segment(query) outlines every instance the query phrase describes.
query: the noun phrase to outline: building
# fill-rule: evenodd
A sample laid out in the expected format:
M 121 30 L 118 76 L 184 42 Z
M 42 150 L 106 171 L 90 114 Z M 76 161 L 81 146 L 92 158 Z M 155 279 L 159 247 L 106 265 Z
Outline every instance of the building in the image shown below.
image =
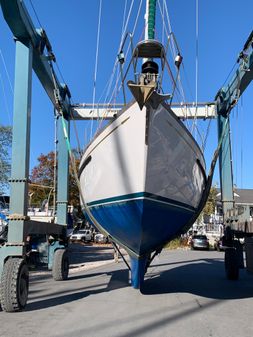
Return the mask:
M 210 216 L 203 216 L 203 221 L 197 222 L 192 226 L 191 231 L 201 233 L 206 233 L 211 232 L 216 233 L 220 236 L 222 234 L 224 229 L 223 222 L 223 216 L 221 198 L 221 194 L 220 189 L 217 189 L 217 194 L 215 212 Z M 249 212 L 252 217 L 253 215 L 253 189 L 241 189 L 235 188 L 234 193 L 235 205 L 238 209 L 242 205 L 245 209 L 245 206 L 249 207 Z
M 235 188 L 234 191 L 235 205 L 238 206 L 249 206 L 251 210 L 251 211 L 253 215 L 253 189 L 241 189 Z M 221 195 L 220 189 L 218 189 L 217 199 L 216 206 L 217 210 L 217 214 L 222 216 L 222 212 Z

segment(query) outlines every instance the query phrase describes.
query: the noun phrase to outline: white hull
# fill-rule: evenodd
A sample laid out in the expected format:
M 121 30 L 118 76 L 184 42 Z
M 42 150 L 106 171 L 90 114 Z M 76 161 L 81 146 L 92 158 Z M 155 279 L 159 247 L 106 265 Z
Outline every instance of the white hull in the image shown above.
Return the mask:
M 105 202 L 117 197 L 141 192 L 145 192 L 169 199 L 183 205 L 188 205 L 197 210 L 203 192 L 205 181 L 204 171 L 205 165 L 202 153 L 194 140 L 180 121 L 178 121 L 171 110 L 163 104 L 159 105 L 158 109 L 148 108 L 139 109 L 138 104 L 134 103 L 101 132 L 87 148 L 85 152 L 80 166 L 81 170 L 80 179 L 84 199 L 87 204 L 100 201 Z M 90 161 L 83 170 L 82 167 L 88 157 Z

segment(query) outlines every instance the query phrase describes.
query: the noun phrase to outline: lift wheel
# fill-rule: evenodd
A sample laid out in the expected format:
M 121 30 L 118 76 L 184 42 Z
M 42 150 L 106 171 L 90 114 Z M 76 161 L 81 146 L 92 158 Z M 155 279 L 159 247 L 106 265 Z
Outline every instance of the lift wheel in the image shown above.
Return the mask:
M 29 273 L 27 264 L 23 258 L 9 258 L 4 265 L 1 279 L 0 290 L 0 298 L 2 310 L 9 312 L 13 312 L 20 311 L 25 308 L 27 301 L 28 297 L 29 281 Z
M 55 281 L 60 281 L 65 280 L 68 278 L 69 268 L 69 261 L 68 254 L 66 249 L 57 249 L 54 254 L 54 258 L 52 272 L 53 277 Z

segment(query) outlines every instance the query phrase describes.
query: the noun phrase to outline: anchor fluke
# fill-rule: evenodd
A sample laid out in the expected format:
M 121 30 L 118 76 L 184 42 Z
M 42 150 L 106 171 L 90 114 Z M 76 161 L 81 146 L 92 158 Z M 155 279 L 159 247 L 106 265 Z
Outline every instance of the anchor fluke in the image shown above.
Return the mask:
M 128 81 L 127 84 L 131 92 L 138 104 L 141 110 L 142 110 L 143 107 L 149 99 L 153 93 L 156 87 L 156 83 L 151 83 L 147 85 L 141 84 L 136 84 L 136 83 L 132 81 Z

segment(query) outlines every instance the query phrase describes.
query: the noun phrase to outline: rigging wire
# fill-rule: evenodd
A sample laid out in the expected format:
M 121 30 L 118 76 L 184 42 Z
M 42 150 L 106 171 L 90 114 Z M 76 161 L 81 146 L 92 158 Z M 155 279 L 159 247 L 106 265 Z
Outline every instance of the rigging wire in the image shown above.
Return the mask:
M 198 131 L 197 120 L 198 98 L 198 89 L 199 67 L 199 10 L 199 2 L 200 1 L 196 0 L 196 58 L 195 65 L 196 63 L 195 72 L 195 103 L 196 107 L 195 110 L 194 119 L 191 124 L 192 125 L 190 128 L 190 121 L 186 118 L 186 125 L 192 134 L 195 129 L 195 134 L 200 136 L 201 141 L 202 145 L 201 146 L 203 150 L 206 148 L 206 144 L 207 140 L 210 130 L 212 120 L 209 120 L 205 134 L 205 136 L 201 134 L 199 130 Z M 174 39 L 172 39 L 173 49 L 171 49 L 172 53 L 176 56 L 176 46 L 175 48 L 176 43 L 174 35 L 172 32 L 172 28 L 166 3 L 166 1 L 164 0 L 166 16 L 167 18 L 167 23 L 169 28 L 170 34 L 173 34 Z M 178 99 L 180 101 L 186 102 L 186 98 L 180 74 L 179 73 L 178 82 L 179 95 L 175 95 Z M 191 87 L 189 83 L 185 67 L 183 62 L 183 70 L 190 93 L 193 101 L 194 101 L 194 97 L 192 93 Z M 163 12 L 159 0 L 158 1 L 160 10 L 163 21 L 163 25 L 165 25 L 164 21 Z M 187 108 L 188 112 L 189 114 L 189 110 Z
M 165 0 L 163 2 L 165 6 L 165 12 L 168 26 L 169 32 L 169 34 L 167 32 L 167 36 L 168 35 L 172 33 L 173 32 L 172 29 L 171 22 L 169 14 L 167 5 Z M 175 58 L 177 53 L 176 52 L 176 48 L 175 43 L 173 40 L 171 45 L 173 57 Z M 161 14 L 162 12 L 160 2 L 159 0 L 158 1 L 158 3 Z
M 39 17 L 39 16 L 36 10 L 32 0 L 29 0 L 30 4 L 35 16 L 37 21 L 41 28 L 43 27 L 41 20 Z M 59 74 L 61 78 L 64 83 L 68 83 L 65 80 L 59 65 L 56 59 L 55 61 L 56 67 Z M 73 104 L 72 98 L 71 101 Z
M 125 0 L 125 4 L 123 13 L 123 17 L 122 24 L 121 33 L 120 46 L 122 45 L 124 37 L 124 32 L 126 31 L 126 27 L 128 20 L 127 18 L 126 20 L 126 16 L 128 0 Z M 117 79 L 120 75 L 120 70 L 118 66 L 117 68 L 118 62 L 118 58 L 116 58 L 116 62 L 114 66 L 115 68 L 115 72 L 113 72 L 113 76 L 114 76 L 116 71 L 117 69 L 117 73 L 116 77 Z M 109 91 L 110 93 L 112 83 L 109 79 L 110 83 L 110 87 L 108 86 L 107 85 L 105 86 L 109 89 L 110 88 L 110 90 L 107 91 L 106 97 L 108 97 Z M 99 101 L 100 102 L 102 98 L 102 94 L 101 97 Z M 105 101 L 106 103 L 106 98 Z M 133 5 L 133 2 L 132 3 Z M 120 50 L 120 47 L 119 48 Z M 103 91 L 104 93 L 104 90 Z
M 120 52 L 120 50 L 124 37 L 126 34 L 127 29 L 130 18 L 132 11 L 134 3 L 134 0 L 132 0 L 129 11 L 127 19 L 125 25 L 123 33 L 121 37 L 120 46 L 119 44 L 118 52 Z
M 164 43 L 165 37 L 165 26 L 163 23 L 162 36 L 162 43 L 164 46 L 165 41 Z M 162 14 L 163 21 L 164 23 L 165 8 L 165 1 L 163 1 Z
M 76 137 L 78 152 L 81 157 L 81 149 L 80 142 L 77 129 L 76 122 L 73 118 L 72 119 L 73 121 L 75 137 Z M 62 83 L 67 83 L 60 68 L 59 64 L 56 59 L 54 63 L 55 63 L 59 76 L 60 74 L 61 80 L 64 82 Z M 43 27 L 36 10 L 35 9 L 34 4 L 33 6 L 32 0 L 29 0 L 31 4 L 33 10 L 37 20 L 40 26 Z M 70 98 L 70 101 L 73 105 L 73 100 L 74 99 Z M 72 117 L 73 117 L 72 111 L 70 111 L 71 117 Z
M 222 86 L 220 87 L 223 87 L 226 83 L 230 77 L 231 75 L 234 71 L 235 67 L 237 66 L 237 62 L 235 62 L 231 70 L 225 80 Z
M 57 215 L 56 214 L 56 191 L 57 177 L 56 179 L 57 173 L 57 158 L 58 142 L 58 137 L 57 139 L 58 130 L 57 132 L 58 126 L 58 121 L 59 115 L 56 109 L 54 107 L 54 157 L 53 176 L 53 216 Z
M 141 7 L 142 7 L 142 3 L 143 1 L 141 0 L 139 4 L 138 12 L 137 13 L 134 25 L 132 32 L 132 37 L 134 37 L 136 29 L 140 15 Z M 116 97 L 121 89 L 121 86 L 118 86 L 118 83 L 120 79 L 120 73 L 119 75 L 116 82 L 115 87 L 115 91 L 112 95 L 110 99 L 111 101 L 114 94 Z M 125 55 L 125 58 L 127 58 L 131 47 L 131 41 L 130 41 L 127 48 Z M 118 87 L 118 91 L 117 89 Z M 125 30 L 126 32 L 126 29 Z M 123 42 L 123 39 L 122 40 Z
M 204 139 L 202 143 L 202 152 L 204 152 L 206 148 L 207 139 L 209 135 L 210 132 L 211 122 L 213 120 L 209 119 L 206 132 Z
M 235 159 L 235 164 L 236 180 L 236 186 L 238 183 L 238 150 L 237 152 L 238 145 L 236 141 L 235 140 L 238 136 L 237 135 L 237 130 L 239 130 L 239 128 L 234 128 L 233 134 L 234 138 L 234 142 L 233 141 L 232 149 L 234 149 L 234 154 L 233 158 Z M 239 113 L 238 115 L 239 109 L 239 104 L 237 104 L 236 107 L 236 123 L 238 126 Z M 240 102 L 241 104 L 241 101 Z
M 239 138 L 240 134 L 239 130 L 241 127 L 240 122 L 241 122 L 238 115 L 239 104 L 237 104 L 235 108 L 231 111 L 231 115 L 230 122 L 232 118 L 234 119 L 233 123 L 236 123 L 236 127 L 232 129 L 231 127 L 230 132 L 230 138 L 232 154 L 233 164 L 233 181 L 236 186 L 238 186 L 238 180 L 239 182 L 238 175 L 238 149 L 240 145 L 238 141 L 235 141 Z
M 172 43 L 170 46 L 173 57 L 175 58 L 176 54 L 176 44 L 174 35 L 172 31 L 172 28 L 170 19 L 167 6 L 166 1 L 164 0 L 166 16 L 168 27 L 168 31 L 166 27 L 165 26 L 166 32 L 167 34 L 173 34 L 173 38 L 171 42 Z M 184 89 L 182 84 L 182 80 L 180 75 L 179 73 L 178 79 L 178 83 L 177 87 L 179 94 L 180 95 L 177 94 L 174 96 L 178 97 L 178 101 L 181 101 L 186 102 L 186 98 Z M 158 2 L 161 14 L 163 21 L 163 25 L 165 25 L 165 19 L 164 19 L 159 0 L 158 1 Z M 186 124 L 188 128 L 191 132 L 192 133 L 189 120 L 187 118 L 186 120 Z M 186 75 L 186 71 L 184 65 L 182 62 L 184 74 Z M 189 114 L 189 111 L 187 107 L 187 114 Z M 188 82 L 188 86 L 190 87 L 189 84 Z M 169 33 L 168 32 L 169 29 Z
M 135 0 L 131 0 L 133 1 L 131 2 L 128 14 L 122 36 L 121 37 L 120 43 L 119 45 L 118 52 L 119 54 L 120 50 L 124 37 L 126 33 L 130 17 L 132 12 L 134 1 Z M 116 71 L 118 64 L 118 58 L 116 57 L 113 68 L 112 74 L 110 80 L 110 85 L 108 86 L 105 98 L 105 102 L 107 102 L 108 101 L 108 97 L 110 93 L 113 82 L 113 81 Z M 119 76 L 118 78 L 115 85 L 116 86 L 119 80 Z M 109 101 L 110 103 L 112 100 L 112 98 L 110 98 Z M 141 4 L 142 2 L 142 0 L 141 0 Z M 112 96 L 114 95 L 113 93 Z
M 55 61 L 56 67 L 61 78 L 64 84 L 65 82 L 66 84 L 66 82 L 60 69 L 60 67 L 57 61 Z
M 38 21 L 39 26 L 42 28 L 43 26 L 40 19 L 38 14 L 33 4 L 33 1 L 31 0 L 29 0 L 31 6 L 37 21 Z M 65 79 L 64 78 L 59 65 L 57 61 L 55 61 L 56 67 L 61 78 L 64 83 L 66 83 Z
M 113 78 L 111 77 L 112 80 L 110 84 L 110 90 L 107 90 L 107 92 L 106 97 L 104 101 L 107 102 L 109 102 L 109 104 L 116 98 L 120 91 L 121 87 L 121 86 L 118 85 L 120 78 L 120 74 L 118 74 L 118 78 L 117 76 L 115 80 L 114 88 L 108 101 L 108 97 L 111 90 L 111 87 L 113 82 Z M 124 39 L 124 35 L 126 35 L 127 28 L 129 20 L 130 15 L 132 10 L 134 1 L 132 0 L 132 1 L 128 17 L 125 24 L 124 31 L 122 35 L 120 45 L 118 50 L 120 51 L 121 46 Z M 132 32 L 132 37 L 134 36 L 138 22 L 142 5 L 143 0 L 141 0 L 139 3 L 138 11 L 137 12 L 135 21 L 134 26 Z M 130 41 L 125 54 L 125 58 L 127 58 L 131 47 L 131 43 Z M 115 75 L 115 70 L 118 65 L 118 59 L 117 57 L 114 66 L 113 75 Z
M 196 51 L 195 60 L 195 114 L 194 121 L 192 127 L 192 134 L 195 128 L 195 138 L 197 142 L 197 135 L 196 131 L 197 127 L 197 121 L 198 103 L 198 74 L 199 66 L 198 68 L 199 50 L 199 2 L 200 1 L 196 0 L 196 36 L 195 53 Z
M 106 88 L 107 89 L 104 102 L 108 104 L 109 102 L 109 104 L 113 101 L 113 97 L 117 95 L 114 94 L 116 93 L 115 88 L 117 88 L 120 76 L 119 73 L 116 78 L 116 82 L 114 86 L 114 90 L 113 90 L 110 98 L 108 102 L 108 97 L 110 93 L 115 75 L 117 68 L 118 62 L 118 58 L 116 58 L 113 68 L 113 70 L 109 80 L 108 81 L 97 103 L 101 102 L 101 101 Z M 134 0 L 132 0 L 128 14 L 127 20 L 125 17 L 126 17 L 127 7 L 127 0 L 125 2 L 123 17 L 123 23 L 121 37 L 119 48 L 119 51 L 126 32 L 131 14 L 133 8 L 134 2 Z M 99 129 L 107 114 L 107 113 L 106 109 L 105 112 L 100 121 L 98 128 Z M 142 0 L 140 2 L 138 14 L 137 16 L 139 16 L 140 9 L 142 2 Z M 93 99 L 93 112 L 94 110 L 94 101 Z M 136 24 L 135 22 L 134 31 L 136 28 Z M 90 140 L 92 136 L 92 131 L 91 133 Z M 130 46 L 128 49 L 129 50 Z
M 175 50 L 179 49 L 175 40 L 175 37 L 172 30 L 172 27 L 170 18 L 166 1 L 164 0 L 163 1 L 164 6 L 165 4 L 165 10 L 168 27 L 169 31 L 169 35 L 172 34 L 173 38 L 171 41 L 170 47 L 174 60 L 178 52 Z M 181 97 L 183 102 L 186 102 L 186 99 L 184 90 L 181 79 L 180 72 L 178 75 L 178 86 Z M 160 1 L 158 0 L 158 2 L 160 10 L 162 17 L 163 17 L 162 13 L 161 8 Z M 164 18 L 163 18 L 163 22 L 164 22 Z M 187 119 L 187 123 L 188 125 L 188 121 Z M 164 25 L 165 27 L 165 22 Z
M 0 74 L 0 80 L 3 92 L 4 101 L 6 110 L 7 112 L 9 123 L 10 126 L 11 124 L 11 116 L 8 104 L 7 99 L 5 88 L 4 83 L 1 72 Z
M 0 72 L 0 79 L 3 93 L 5 108 L 6 106 L 7 116 L 8 114 L 9 125 L 13 124 L 12 123 L 12 120 L 10 111 L 7 98 L 5 87 L 2 74 Z M 6 64 L 4 56 L 0 47 L 0 53 L 3 65 L 6 75 L 10 88 L 12 96 L 14 95 L 14 91 L 13 86 L 11 82 L 10 77 Z
M 123 14 L 122 26 L 121 33 L 121 41 L 120 43 L 122 44 L 124 33 L 126 22 L 126 18 L 127 6 L 128 0 L 125 0 L 125 4 Z M 107 89 L 107 92 L 109 92 L 109 88 L 111 88 L 112 83 L 111 79 L 114 77 L 115 73 L 113 70 L 113 73 L 107 82 L 106 86 L 105 86 L 99 99 L 98 103 L 100 103 L 104 94 L 106 89 Z M 97 131 L 98 132 L 102 125 L 102 124 L 108 113 L 105 106 L 105 111 L 103 115 L 100 120 L 100 122 L 98 126 Z M 119 67 L 115 67 L 115 72 L 117 68 L 117 72 L 116 77 L 117 78 L 120 76 Z M 106 98 L 104 101 L 106 105 Z M 107 93 L 106 96 L 107 98 Z M 116 64 L 117 66 L 117 63 Z M 115 99 L 116 101 L 116 98 Z M 110 105 L 110 102 L 109 103 Z
M 158 3 L 163 24 L 163 27 L 168 37 L 172 35 L 172 39 L 170 41 L 170 49 L 174 60 L 177 54 L 176 50 L 179 49 L 175 40 L 175 37 L 172 30 L 172 27 L 168 10 L 167 5 L 165 0 L 163 0 L 163 2 L 164 12 L 161 6 L 160 1 L 158 0 Z M 176 88 L 178 92 L 178 94 L 173 95 L 177 97 L 178 97 L 178 101 L 181 101 L 186 102 L 186 99 L 184 90 L 181 79 L 180 73 L 178 73 L 178 79 L 177 77 L 178 84 Z M 186 123 L 189 130 L 190 128 L 188 119 L 186 119 Z M 168 28 L 166 26 L 164 11 L 166 13 L 166 17 Z
M 80 141 L 77 128 L 76 121 L 73 117 L 73 114 L 71 108 L 70 110 L 70 114 L 73 122 L 74 130 L 75 135 L 77 143 L 77 151 L 79 155 L 79 156 L 81 160 L 82 153 Z
M 124 29 L 126 20 L 126 12 L 128 0 L 125 0 L 125 4 L 123 14 L 122 28 L 121 31 L 121 44 L 123 40 L 122 38 L 124 33 Z
M 194 101 L 194 97 L 190 83 L 187 72 L 185 68 L 184 63 L 182 63 L 182 66 L 185 79 L 187 87 L 188 87 L 190 98 L 191 96 L 191 101 Z
M 125 21 L 126 9 L 127 2 L 126 0 L 125 5 L 122 24 L 121 36 L 123 36 L 123 30 L 125 25 Z M 123 77 L 123 65 L 122 67 L 121 65 L 117 67 L 117 77 L 121 76 L 122 79 Z M 126 105 L 126 100 L 124 84 L 122 82 L 123 86 L 122 85 L 123 89 L 123 96 L 124 102 Z M 124 41 L 123 39 L 122 44 L 123 46 L 124 42 L 127 37 L 127 35 L 126 35 Z M 115 96 L 115 100 L 116 102 L 116 98 Z
M 92 108 L 93 112 L 92 116 L 90 132 L 90 140 L 92 139 L 93 129 L 93 120 L 95 104 L 96 90 L 97 71 L 98 67 L 99 46 L 100 40 L 100 30 L 101 24 L 102 8 L 102 4 L 103 0 L 100 0 L 99 5 L 99 13 L 98 20 L 97 37 L 96 48 L 95 63 L 94 76 L 93 89 Z
M 32 0 L 29 0 L 30 4 L 32 8 L 36 18 L 40 26 L 43 27 L 43 25 L 42 25 L 38 15 L 33 4 Z
M 41 29 L 43 26 L 41 22 L 41 19 L 40 19 L 38 14 L 36 10 L 32 0 L 29 0 L 31 6 L 37 20 L 39 25 L 40 25 Z M 64 83 L 68 83 L 65 80 L 59 65 L 56 59 L 55 61 L 56 67 L 59 74 L 61 78 Z
M 2 52 L 1 47 L 0 49 L 0 53 L 3 64 L 6 74 L 8 81 L 12 94 L 14 94 L 14 91 L 13 86 L 11 82 L 8 70 L 6 64 L 5 59 Z
M 158 3 L 161 15 L 163 26 L 163 30 L 167 35 L 170 40 L 169 43 L 170 50 L 173 57 L 175 60 L 176 54 L 176 48 L 179 52 L 179 49 L 175 40 L 175 37 L 172 31 L 172 28 L 168 11 L 167 5 L 165 0 L 163 0 L 163 10 L 161 7 L 160 1 L 158 0 Z M 174 83 L 174 91 L 175 91 L 173 95 L 175 97 L 177 97 L 179 102 L 181 101 L 186 102 L 184 91 L 181 80 L 180 71 L 179 73 L 177 69 L 177 85 L 175 85 L 174 79 L 171 71 L 169 68 L 169 74 L 171 78 Z M 168 27 L 168 29 L 166 26 L 165 17 L 165 13 L 166 11 L 166 16 Z M 187 120 L 186 119 L 186 123 L 189 129 L 189 121 Z M 182 108 L 182 112 L 184 113 L 183 106 Z M 169 38 L 172 37 L 171 39 Z
M 241 184 L 241 188 L 243 188 L 243 163 L 244 159 L 243 152 L 243 137 L 242 126 L 241 129 L 241 147 L 240 162 Z M 243 96 L 241 96 L 241 116 L 240 118 L 242 123 L 243 119 L 242 117 L 244 109 L 243 108 Z

